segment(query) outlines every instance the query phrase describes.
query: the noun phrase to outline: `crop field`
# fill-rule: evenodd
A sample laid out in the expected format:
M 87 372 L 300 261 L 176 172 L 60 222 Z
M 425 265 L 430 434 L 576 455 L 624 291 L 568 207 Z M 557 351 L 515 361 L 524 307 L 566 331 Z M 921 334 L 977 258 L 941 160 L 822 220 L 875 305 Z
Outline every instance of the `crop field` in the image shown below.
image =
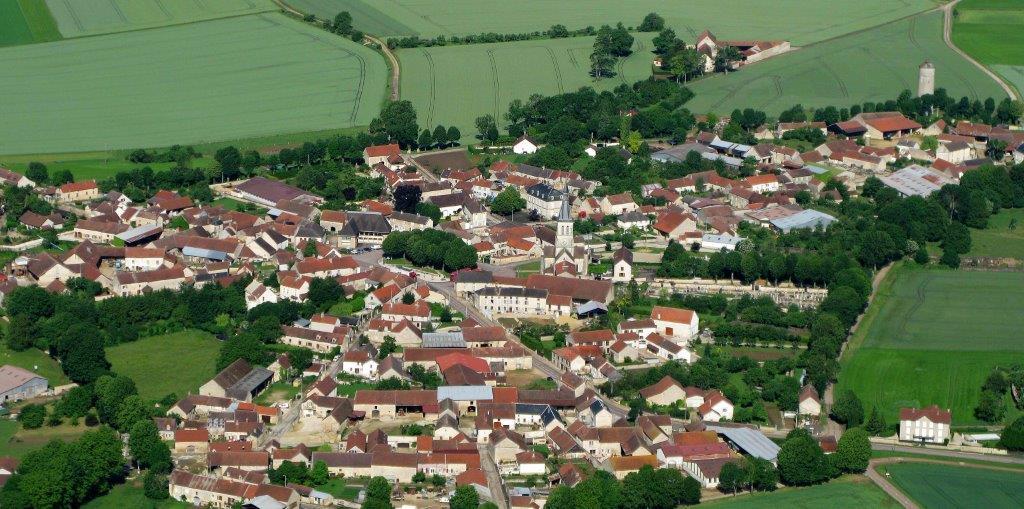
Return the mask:
M 1017 472 L 955 466 L 951 465 L 908 462 L 888 465 L 883 468 L 890 474 L 889 480 L 922 508 L 970 508 L 989 509 L 1018 508 L 1024 506 L 1024 476 Z
M 0 0 L 0 47 L 5 46 L 51 41 L 60 39 L 61 35 L 45 4 L 36 0 Z
M 954 424 L 974 424 L 973 408 L 977 405 L 981 385 L 993 367 L 1019 360 L 1024 347 L 1018 331 L 1024 322 L 1018 306 L 1024 294 L 1024 274 L 931 270 L 919 269 L 912 266 L 899 266 L 890 271 L 855 334 L 843 359 L 840 387 L 854 390 L 868 408 L 876 404 L 889 422 L 893 422 L 900 407 L 936 405 L 952 409 Z
M 215 374 L 215 366 L 220 344 L 211 334 L 202 331 L 191 330 L 149 337 L 107 348 L 107 355 L 114 371 L 132 378 L 136 383 L 140 396 L 146 400 L 157 400 L 171 393 L 175 393 L 180 397 L 190 392 L 194 393 Z M 176 369 L 166 370 L 167 365 L 174 365 Z M 163 373 L 163 376 L 153 376 L 154 373 Z
M 588 37 L 407 49 L 397 51 L 402 67 L 402 97 L 413 102 L 421 125 L 457 125 L 466 138 L 475 134 L 474 119 L 485 114 L 492 114 L 500 122 L 512 99 L 526 100 L 533 93 L 552 94 L 575 90 L 586 85 L 599 90 L 609 90 L 623 83 L 631 83 L 651 76 L 651 35 L 641 33 L 635 37 L 632 55 L 618 61 L 615 76 L 596 81 L 589 75 L 589 56 L 592 50 L 594 38 Z
M 61 34 L 68 38 L 127 31 L 170 25 L 277 10 L 272 0 L 44 0 L 56 21 Z M 41 0 L 29 0 L 41 4 Z
M 387 70 L 383 57 L 369 48 L 273 12 L 148 30 L 0 49 L 0 98 L 0 119 L 0 154 L 32 154 L 126 149 L 191 144 L 367 125 L 378 112 L 386 90 Z
M 944 45 L 942 38 L 942 14 L 934 12 L 812 45 L 752 65 L 731 74 L 710 76 L 690 85 L 697 96 L 686 105 L 691 111 L 728 113 L 737 107 L 751 106 L 774 115 L 798 103 L 807 106 L 846 106 L 867 101 L 894 98 L 905 88 L 916 92 L 918 67 L 926 58 L 936 65 L 936 86 L 944 88 L 952 95 L 984 100 L 989 97 L 999 100 L 1006 95 L 991 78 Z
M 347 10 L 352 14 L 355 27 L 372 34 L 388 37 L 416 35 L 426 37 L 471 34 L 484 32 L 519 33 L 547 30 L 553 24 L 560 23 L 572 29 L 622 22 L 629 27 L 638 25 L 647 12 L 658 12 L 679 36 L 691 42 L 703 29 L 709 29 L 719 37 L 742 39 L 786 38 L 799 46 L 870 27 L 932 8 L 934 4 L 926 0 L 867 0 L 859 2 L 822 2 L 814 0 L 778 0 L 770 2 L 752 2 L 741 0 L 631 0 L 627 5 L 615 0 L 589 0 L 585 4 L 544 0 L 288 0 L 289 4 L 301 11 L 332 20 L 338 12 Z
M 963 0 L 956 6 L 952 37 L 955 44 L 976 59 L 989 67 L 1007 81 L 1019 91 L 1024 91 L 1024 0 Z
M 864 476 L 847 476 L 822 485 L 800 488 L 787 488 L 771 493 L 758 493 L 741 495 L 734 498 L 724 498 L 702 503 L 701 505 L 721 509 L 753 509 L 783 507 L 801 509 L 814 509 L 826 507 L 833 509 L 900 508 L 899 504 L 893 500 Z

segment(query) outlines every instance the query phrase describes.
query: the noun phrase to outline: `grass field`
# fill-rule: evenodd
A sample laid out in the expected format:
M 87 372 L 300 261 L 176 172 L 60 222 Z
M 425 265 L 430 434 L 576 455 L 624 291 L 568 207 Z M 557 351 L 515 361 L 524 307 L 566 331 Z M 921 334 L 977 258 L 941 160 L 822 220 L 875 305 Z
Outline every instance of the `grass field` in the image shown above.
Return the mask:
M 0 154 L 29 154 L 127 149 L 211 142 L 367 125 L 378 112 L 386 90 L 387 68 L 382 56 L 368 48 L 276 13 L 231 18 L 149 30 L 0 49 L 0 95 L 6 98 L 0 105 Z
M 22 429 L 18 422 L 3 418 L 0 422 L 0 456 L 12 456 L 16 458 L 22 458 L 25 454 L 41 447 L 53 439 L 59 439 L 65 441 L 73 441 L 90 428 L 83 425 L 73 426 L 67 423 L 54 427 L 44 425 L 43 427 L 31 430 Z
M 9 350 L 4 342 L 0 340 L 0 365 L 10 364 L 30 371 L 34 371 L 46 378 L 49 382 L 50 386 L 57 386 L 69 383 L 69 379 L 64 374 L 58 362 L 40 350 L 33 348 L 18 352 Z
M 916 92 L 918 67 L 926 58 L 936 65 L 936 86 L 944 88 L 952 95 L 984 100 L 989 97 L 999 100 L 1006 95 L 992 79 L 944 45 L 942 38 L 942 14 L 933 12 L 802 48 L 796 51 L 760 62 L 731 74 L 710 76 L 690 85 L 697 96 L 686 105 L 691 111 L 728 113 L 737 107 L 753 107 L 775 114 L 798 103 L 807 106 L 835 105 L 841 107 L 863 102 L 894 98 L 905 88 Z
M 113 487 L 110 492 L 83 505 L 83 509 L 120 509 L 129 507 L 139 509 L 181 509 L 192 507 L 190 504 L 170 499 L 159 501 L 153 500 L 146 497 L 140 479 L 130 480 L 123 484 Z
M 977 424 L 972 412 L 978 401 L 981 385 L 993 367 L 1019 360 L 1024 344 L 1017 331 L 1024 325 L 1024 317 L 1019 312 L 1019 300 L 1024 294 L 1024 274 L 929 270 L 902 264 L 892 270 L 883 282 L 843 357 L 840 389 L 853 389 L 869 409 L 876 404 L 889 422 L 894 423 L 899 407 L 937 405 L 952 409 L 954 425 Z M 1018 414 L 1010 404 L 1008 419 Z
M 212 335 L 201 331 L 183 331 L 165 335 L 149 337 L 107 348 L 107 356 L 116 372 L 129 376 L 135 381 L 140 395 L 147 400 L 159 399 L 172 392 L 181 397 L 190 392 L 195 393 L 200 386 L 216 375 L 215 364 L 220 344 Z
M 635 37 L 632 55 L 619 61 L 616 70 L 617 76 L 596 81 L 589 76 L 589 58 L 595 38 L 587 37 L 398 50 L 402 68 L 402 95 L 415 105 L 420 123 L 424 125 L 456 124 L 467 139 L 475 135 L 474 119 L 485 114 L 493 114 L 500 122 L 511 100 L 516 99 L 526 100 L 533 93 L 552 94 L 575 90 L 583 86 L 591 86 L 599 90 L 609 90 L 623 83 L 631 83 L 651 76 L 651 34 L 640 34 Z
M 68 38 L 135 30 L 271 11 L 277 10 L 272 0 L 101 0 L 44 0 L 56 20 L 61 34 Z M 41 0 L 30 0 L 41 4 Z
M 965 0 L 956 5 L 952 37 L 955 44 L 980 62 L 988 66 L 1007 81 L 1019 91 L 1024 90 L 1024 0 Z
M 1020 473 L 949 465 L 917 463 L 901 463 L 884 466 L 894 484 L 923 508 L 980 508 L 987 509 L 1018 508 L 1024 506 L 1024 477 Z
M 7 46 L 59 40 L 61 35 L 57 28 L 56 24 L 45 4 L 37 0 L 0 0 L 0 46 Z
M 863 476 L 847 476 L 822 485 L 803 488 L 786 488 L 770 493 L 757 493 L 705 502 L 700 505 L 724 509 L 752 509 L 781 507 L 803 509 L 814 509 L 826 507 L 832 509 L 895 508 L 901 507 L 880 489 Z
M 928 0 L 868 0 L 860 2 L 822 2 L 811 0 L 780 0 L 769 2 L 752 2 L 741 0 L 631 0 L 627 6 L 615 0 L 589 0 L 585 4 L 544 0 L 519 0 L 514 2 L 493 0 L 289 0 L 289 4 L 302 11 L 330 19 L 343 9 L 351 12 L 356 27 L 369 33 L 384 36 L 424 36 L 472 34 L 484 32 L 517 33 L 547 30 L 552 24 L 561 23 L 572 29 L 622 22 L 629 27 L 637 26 L 645 14 L 654 11 L 663 16 L 669 26 L 690 43 L 707 27 L 719 37 L 741 39 L 770 38 L 787 38 L 795 44 L 801 45 L 873 26 L 934 7 Z
M 971 229 L 972 247 L 967 256 L 1006 257 L 1024 259 L 1024 209 L 1004 209 L 990 218 L 988 227 L 984 230 Z M 1010 228 L 1012 220 L 1014 228 Z

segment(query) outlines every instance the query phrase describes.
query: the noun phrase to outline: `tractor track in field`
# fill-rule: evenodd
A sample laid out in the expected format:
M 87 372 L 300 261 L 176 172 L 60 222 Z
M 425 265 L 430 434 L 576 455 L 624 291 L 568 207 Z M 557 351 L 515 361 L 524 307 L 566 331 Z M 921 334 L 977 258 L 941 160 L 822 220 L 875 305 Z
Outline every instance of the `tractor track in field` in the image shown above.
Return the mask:
M 845 83 L 835 70 L 828 65 L 824 60 L 819 58 L 818 62 L 821 67 L 831 75 L 838 85 L 841 93 L 844 98 L 849 99 L 850 95 L 849 91 Z
M 557 86 L 558 90 L 560 94 L 564 93 L 564 87 L 563 78 L 555 55 L 553 50 L 549 46 L 545 46 L 544 48 L 548 54 L 552 64 L 555 73 Z
M 430 78 L 430 100 L 429 102 L 430 106 L 427 115 L 427 125 L 432 124 L 435 111 L 436 97 L 436 68 L 431 55 L 426 49 L 421 49 L 428 66 Z
M 1021 96 L 1016 88 L 1007 83 L 1003 78 L 975 59 L 955 45 L 952 40 L 952 24 L 953 11 L 956 5 L 961 0 L 954 0 L 938 8 L 942 11 L 944 16 L 943 25 L 943 39 L 947 47 L 951 49 L 972 64 L 979 68 L 987 75 L 998 83 L 1011 99 L 1020 100 Z M 974 93 L 977 98 L 976 90 Z
M 493 115 L 496 122 L 499 118 L 499 106 L 500 82 L 493 50 L 488 48 L 487 52 L 492 72 L 494 86 Z

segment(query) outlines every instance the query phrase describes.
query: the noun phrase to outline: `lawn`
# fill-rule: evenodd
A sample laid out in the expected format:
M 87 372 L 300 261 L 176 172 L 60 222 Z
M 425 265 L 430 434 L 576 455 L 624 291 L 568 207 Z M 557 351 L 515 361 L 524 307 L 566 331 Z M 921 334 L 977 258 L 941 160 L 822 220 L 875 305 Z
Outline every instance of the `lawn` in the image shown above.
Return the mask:
M 517 266 L 516 269 L 516 273 L 517 277 L 526 277 L 531 274 L 534 274 L 540 271 L 541 260 L 536 260 Z
M 225 0 L 203 1 L 125 0 L 45 0 L 62 34 L 68 38 L 144 29 L 170 25 L 184 24 L 193 22 L 277 10 L 272 0 Z M 41 4 L 41 0 L 29 0 Z
M 262 405 L 269 405 L 283 401 L 290 401 L 294 399 L 295 395 L 299 393 L 301 388 L 285 382 L 278 382 L 271 385 L 258 396 L 255 398 L 254 403 Z
M 363 485 L 348 485 L 351 480 L 343 478 L 332 478 L 325 484 L 317 487 L 317 489 L 333 495 L 337 499 L 342 499 L 352 501 L 356 499 L 359 493 L 363 489 Z
M 329 130 L 367 125 L 377 114 L 386 90 L 387 70 L 383 57 L 369 48 L 277 13 L 265 13 L 161 28 L 0 49 L 0 95 L 8 99 L 0 103 L 0 154 L 39 154 L 118 150 L 179 144 L 193 144 Z
M 208 381 L 216 374 L 215 366 L 220 344 L 210 333 L 194 330 L 144 338 L 107 348 L 107 356 L 116 372 L 129 376 L 134 380 L 141 396 L 147 400 L 157 400 L 173 392 L 180 397 L 197 392 L 200 386 Z
M 0 421 L 0 456 L 11 456 L 19 458 L 30 452 L 43 446 L 53 439 L 59 439 L 65 441 L 73 441 L 90 428 L 83 425 L 73 426 L 67 423 L 54 427 L 44 425 L 43 427 L 31 430 L 22 429 L 19 423 L 5 418 Z
M 896 508 L 901 506 L 863 476 L 847 476 L 822 485 L 803 488 L 785 488 L 772 493 L 759 493 L 743 495 L 732 498 L 726 498 L 702 503 L 701 506 L 729 509 L 750 509 L 776 507 L 816 509 L 825 507 L 833 509 Z
M 1018 332 L 1024 321 L 1017 304 L 1024 293 L 1024 274 L 953 271 L 920 268 L 909 264 L 894 267 L 881 285 L 859 328 L 852 338 L 841 363 L 840 389 L 853 389 L 869 409 L 876 404 L 889 422 L 895 422 L 898 409 L 904 406 L 924 406 L 935 404 L 952 409 L 954 425 L 979 423 L 972 415 L 980 394 L 980 386 L 994 366 L 1014 362 L 1024 349 Z M 1008 419 L 1018 414 L 1011 404 Z
M 488 113 L 501 120 L 511 100 L 518 99 L 525 101 L 534 93 L 550 95 L 589 86 L 599 90 L 610 90 L 623 83 L 631 83 L 651 76 L 651 34 L 636 34 L 632 55 L 618 61 L 616 68 L 617 76 L 596 81 L 589 76 L 589 56 L 592 51 L 594 37 L 586 37 L 424 48 L 404 49 L 397 52 L 402 68 L 402 97 L 413 102 L 421 125 L 457 125 L 467 140 L 476 133 L 474 119 Z
M 45 4 L 37 0 L 0 0 L 0 46 L 16 45 L 59 40 L 61 37 L 54 20 Z
M 123 484 L 115 486 L 110 492 L 83 505 L 83 509 L 118 509 L 131 507 L 137 509 L 169 509 L 188 508 L 193 506 L 187 503 L 170 499 L 159 501 L 153 500 L 146 497 L 140 480 L 130 480 Z
M 0 365 L 8 364 L 36 372 L 47 379 L 51 388 L 71 382 L 63 372 L 58 362 L 40 350 L 33 348 L 18 352 L 9 350 L 4 341 L 0 341 Z
M 905 89 L 916 91 L 919 65 L 927 59 L 936 65 L 936 86 L 946 89 L 951 95 L 983 100 L 991 96 L 998 101 L 1006 95 L 991 78 L 944 45 L 942 38 L 942 15 L 936 11 L 860 32 L 805 46 L 799 50 L 761 62 L 727 75 L 712 75 L 689 85 L 697 96 L 686 105 L 691 111 L 728 113 L 737 107 L 753 107 L 775 114 L 796 104 L 813 107 L 831 105 L 843 107 L 868 101 L 895 98 Z M 832 7 L 840 4 L 824 2 Z
M 786 358 L 792 358 L 797 356 L 803 351 L 802 349 L 784 348 L 750 347 L 716 346 L 716 349 L 720 350 L 734 357 L 748 357 L 758 362 Z M 705 323 L 702 317 L 702 323 Z
M 1007 257 L 1024 259 L 1024 209 L 1004 209 L 990 218 L 988 228 L 981 230 L 971 229 L 972 243 L 971 251 L 966 256 L 977 257 Z
M 747 39 L 764 38 L 786 38 L 800 45 L 867 28 L 931 8 L 934 4 L 925 0 L 908 0 L 897 2 L 885 0 L 867 0 L 859 2 L 821 2 L 813 0 L 781 0 L 770 2 L 753 2 L 742 0 L 632 0 L 626 9 L 623 3 L 615 0 L 589 0 L 583 9 L 577 2 L 555 2 L 548 0 L 521 0 L 513 2 L 495 0 L 287 0 L 294 8 L 331 20 L 339 12 L 347 9 L 352 15 L 355 28 L 382 36 L 424 36 L 474 34 L 483 32 L 514 33 L 544 31 L 557 22 L 573 29 L 623 22 L 627 27 L 636 27 L 647 12 L 657 12 L 665 18 L 667 24 L 690 43 L 706 28 L 723 38 Z
M 1018 508 L 1024 506 L 1024 477 L 1019 473 L 987 469 L 923 463 L 900 463 L 887 465 L 883 468 L 890 474 L 890 480 L 921 507 L 932 508 L 947 507 L 997 509 L 1004 508 Z

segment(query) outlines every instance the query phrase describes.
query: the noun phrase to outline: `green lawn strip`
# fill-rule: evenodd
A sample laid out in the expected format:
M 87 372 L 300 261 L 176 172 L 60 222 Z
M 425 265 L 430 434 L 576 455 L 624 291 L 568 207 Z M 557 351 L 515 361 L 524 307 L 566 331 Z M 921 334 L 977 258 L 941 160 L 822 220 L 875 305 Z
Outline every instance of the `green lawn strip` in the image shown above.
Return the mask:
M 802 488 L 783 488 L 775 492 L 747 494 L 704 502 L 700 506 L 741 509 L 754 508 L 771 508 L 778 507 L 816 509 L 826 507 L 834 509 L 895 508 L 900 506 L 864 476 L 846 476 L 821 485 Z
M 220 344 L 211 334 L 196 330 L 189 330 L 163 335 L 149 337 L 107 348 L 107 357 L 113 365 L 113 370 L 130 377 L 134 380 L 141 396 L 147 400 L 158 400 L 170 393 L 175 393 L 178 397 L 197 392 L 200 386 L 208 381 L 216 374 L 215 365 Z
M 300 392 L 300 387 L 293 386 L 292 384 L 283 381 L 272 384 L 258 396 L 254 400 L 255 404 L 268 405 L 283 401 L 291 401 Z
M 893 484 L 923 507 L 973 507 L 991 509 L 1024 507 L 1024 477 L 1018 473 L 980 468 L 912 462 L 886 464 L 883 468 Z
M 994 80 L 945 45 L 942 39 L 942 13 L 930 12 L 892 23 L 807 46 L 787 54 L 774 57 L 726 75 L 714 75 L 692 82 L 689 86 L 697 95 L 685 105 L 690 111 L 728 113 L 738 107 L 750 107 L 776 114 L 798 103 L 806 107 L 834 106 L 839 107 L 897 97 L 903 89 L 916 90 L 919 64 L 928 59 L 936 65 L 936 85 L 946 89 L 951 96 L 982 100 L 992 96 L 997 102 L 1006 95 Z
M 332 478 L 325 484 L 317 487 L 318 490 L 331 494 L 337 499 L 342 499 L 352 501 L 356 499 L 359 493 L 363 488 L 365 484 L 351 484 L 359 482 L 359 479 Z
M 1001 463 L 993 461 L 988 461 L 955 457 L 945 457 L 932 455 L 911 453 L 896 451 L 886 451 L 872 450 L 872 458 L 883 458 L 896 457 L 917 459 L 954 464 L 958 464 L 965 463 L 971 465 L 976 465 L 981 467 L 1006 468 L 1024 471 L 1024 464 L 1008 463 Z
M 199 144 L 366 126 L 377 114 L 387 90 L 387 67 L 382 56 L 370 48 L 283 15 L 271 12 L 153 29 L 66 40 L 56 43 L 18 46 L 0 49 L 0 95 L 18 100 L 0 101 L 0 154 L 35 154 L 113 151 L 178 144 Z M 109 80 L 111 71 L 145 67 L 146 73 L 131 73 L 130 79 Z M 62 75 L 73 66 L 75 80 Z
M 161 500 L 153 500 L 146 497 L 140 479 L 134 479 L 113 487 L 109 492 L 83 505 L 83 509 L 120 509 L 124 508 L 143 509 L 167 509 L 190 508 L 191 504 L 171 499 Z
M 1024 65 L 1024 1 L 1018 0 L 965 0 L 956 5 L 952 36 L 954 43 L 960 48 L 981 62 L 987 64 Z

